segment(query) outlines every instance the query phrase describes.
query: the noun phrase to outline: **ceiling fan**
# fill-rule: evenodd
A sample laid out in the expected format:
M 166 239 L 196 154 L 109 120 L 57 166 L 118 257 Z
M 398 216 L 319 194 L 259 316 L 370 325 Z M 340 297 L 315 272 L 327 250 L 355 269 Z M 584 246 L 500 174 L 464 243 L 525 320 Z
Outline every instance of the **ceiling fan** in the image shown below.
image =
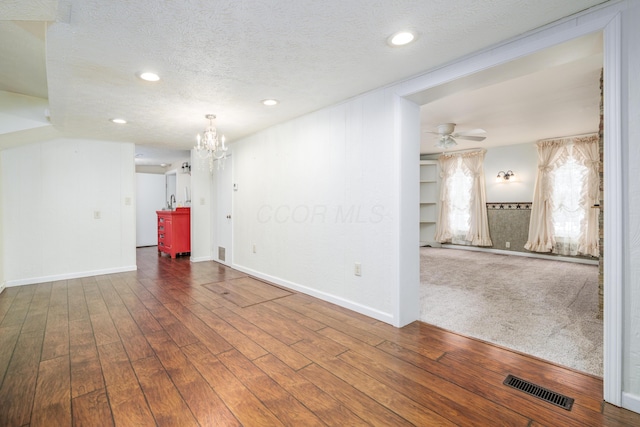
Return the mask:
M 437 147 L 447 149 L 457 145 L 456 139 L 462 139 L 474 141 L 482 141 L 487 138 L 485 137 L 486 131 L 482 129 L 475 129 L 467 131 L 454 133 L 456 123 L 445 123 L 437 126 L 437 132 L 426 131 L 430 133 L 438 135 L 438 142 L 434 145 Z

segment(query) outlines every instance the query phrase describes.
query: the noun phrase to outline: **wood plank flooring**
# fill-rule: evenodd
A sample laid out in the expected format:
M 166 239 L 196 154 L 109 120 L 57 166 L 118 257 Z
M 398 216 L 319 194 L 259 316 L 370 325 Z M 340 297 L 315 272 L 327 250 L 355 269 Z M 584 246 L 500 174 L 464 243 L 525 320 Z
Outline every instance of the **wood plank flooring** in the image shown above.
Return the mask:
M 212 262 L 192 263 L 186 258 L 159 257 L 155 248 L 138 249 L 138 271 L 5 289 L 0 298 L 0 426 L 349 426 L 640 426 L 640 415 L 602 403 L 602 380 L 417 322 L 399 329 L 323 301 L 256 280 L 241 273 Z M 501 384 L 510 373 L 576 399 L 572 411 L 567 411 Z

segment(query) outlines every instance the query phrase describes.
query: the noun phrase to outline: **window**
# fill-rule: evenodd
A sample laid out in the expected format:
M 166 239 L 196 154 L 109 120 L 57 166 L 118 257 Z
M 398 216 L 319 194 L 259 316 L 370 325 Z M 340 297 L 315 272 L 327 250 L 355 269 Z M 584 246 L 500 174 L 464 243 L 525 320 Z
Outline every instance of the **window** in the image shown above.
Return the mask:
M 480 246 L 491 246 L 492 244 L 489 234 L 487 214 L 483 165 L 485 150 L 471 152 L 441 155 L 439 159 L 440 175 L 442 177 L 440 201 L 436 229 L 435 240 L 442 243 L 453 243 Z
M 552 252 L 564 255 L 582 255 L 599 256 L 599 232 L 598 227 L 599 209 L 593 207 L 599 203 L 599 139 L 598 135 L 583 137 L 577 137 L 538 141 L 538 174 L 535 187 L 528 240 L 524 248 L 537 252 Z
M 568 147 L 569 154 L 563 164 L 550 173 L 550 181 L 552 185 L 552 223 L 556 244 L 553 248 L 554 253 L 566 255 L 577 255 L 579 242 L 582 232 L 582 226 L 586 212 L 585 205 L 581 202 L 582 196 L 585 192 L 587 169 L 584 165 L 580 164 L 573 155 L 572 147 Z
M 456 162 L 455 171 L 447 182 L 449 198 L 449 223 L 451 227 L 452 237 L 451 242 L 458 244 L 469 244 L 465 239 L 470 227 L 470 219 L 472 178 L 470 171 L 464 171 L 462 159 L 458 157 Z

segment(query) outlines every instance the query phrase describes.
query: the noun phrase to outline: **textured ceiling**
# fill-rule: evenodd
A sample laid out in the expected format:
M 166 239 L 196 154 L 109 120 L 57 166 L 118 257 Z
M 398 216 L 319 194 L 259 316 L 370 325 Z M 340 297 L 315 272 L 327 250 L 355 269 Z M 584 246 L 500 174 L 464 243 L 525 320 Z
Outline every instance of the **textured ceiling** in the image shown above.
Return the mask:
M 46 31 L 46 83 L 52 123 L 58 131 L 68 135 L 91 136 L 177 149 L 187 149 L 194 145 L 194 136 L 206 126 L 205 113 L 215 113 L 218 117 L 218 128 L 232 141 L 266 127 L 431 69 L 478 50 L 603 2 L 599 0 L 370 0 L 295 0 L 283 1 L 245 0 L 183 0 L 179 1 L 95 0 L 29 0 L 3 1 L 0 7 L 0 20 L 48 21 L 53 9 L 57 15 Z M 412 29 L 418 33 L 417 41 L 405 47 L 391 49 L 386 42 L 387 36 L 401 29 Z M 4 58 L 0 65 L 1 90 L 24 93 L 29 90 L 10 80 L 16 71 L 7 70 Z M 135 73 L 149 69 L 160 74 L 161 80 L 155 83 L 140 81 Z M 258 102 L 267 97 L 281 100 L 279 106 L 268 108 Z M 129 120 L 127 125 L 119 126 L 107 121 L 115 116 Z M 35 47 L 29 55 L 36 64 L 42 57 Z M 24 74 L 29 66 L 27 62 L 22 66 L 22 76 L 35 82 L 37 77 Z M 8 35 L 23 42 L 24 35 Z

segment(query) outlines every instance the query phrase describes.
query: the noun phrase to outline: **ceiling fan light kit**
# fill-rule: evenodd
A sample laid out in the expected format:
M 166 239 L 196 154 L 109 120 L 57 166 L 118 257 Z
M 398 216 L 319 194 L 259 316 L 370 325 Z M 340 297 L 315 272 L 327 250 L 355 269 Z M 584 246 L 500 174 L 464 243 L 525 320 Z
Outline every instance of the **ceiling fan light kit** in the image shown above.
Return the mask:
M 438 141 L 435 145 L 436 147 L 446 149 L 451 148 L 457 145 L 457 143 L 451 136 L 447 135 L 441 135 L 443 136 L 439 137 Z

